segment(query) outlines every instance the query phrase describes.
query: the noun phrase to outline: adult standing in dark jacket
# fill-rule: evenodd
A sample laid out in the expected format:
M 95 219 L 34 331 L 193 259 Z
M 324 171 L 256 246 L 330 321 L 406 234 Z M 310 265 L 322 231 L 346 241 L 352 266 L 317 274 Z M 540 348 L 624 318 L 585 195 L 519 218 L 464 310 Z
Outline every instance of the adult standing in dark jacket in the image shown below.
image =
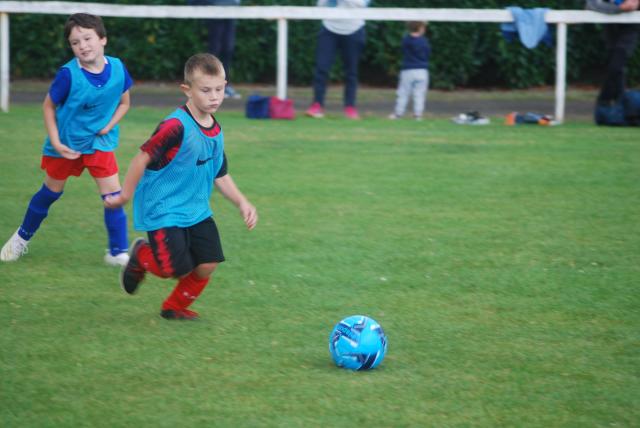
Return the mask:
M 621 100 L 625 90 L 625 69 L 627 62 L 636 48 L 640 31 L 640 24 L 604 24 L 604 31 L 607 53 L 607 63 L 605 75 L 597 100 L 598 105 L 613 105 Z M 639 0 L 587 0 L 586 8 L 598 12 L 610 14 L 615 14 L 636 11 L 639 6 Z
M 205 22 L 208 34 L 207 38 L 208 52 L 217 57 L 223 64 L 226 76 L 228 82 L 230 81 L 230 70 L 235 50 L 236 32 L 236 19 L 207 19 Z M 188 4 L 195 5 L 224 6 L 239 6 L 242 0 L 188 0 Z M 225 90 L 225 98 L 241 99 L 240 94 L 235 91 L 231 84 L 227 83 Z

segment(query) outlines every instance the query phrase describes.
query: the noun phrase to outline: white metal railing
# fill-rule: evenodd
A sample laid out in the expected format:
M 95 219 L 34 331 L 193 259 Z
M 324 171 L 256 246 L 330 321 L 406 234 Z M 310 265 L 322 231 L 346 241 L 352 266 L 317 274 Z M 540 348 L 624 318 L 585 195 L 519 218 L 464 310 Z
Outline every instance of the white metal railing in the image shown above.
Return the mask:
M 130 5 L 95 3 L 83 3 L 48 1 L 0 1 L 0 109 L 8 112 L 9 104 L 9 14 L 14 13 L 47 14 L 58 14 L 69 15 L 73 13 L 86 12 L 105 17 L 181 19 L 190 18 L 222 18 L 278 20 L 277 53 L 277 97 L 286 98 L 287 78 L 287 66 L 288 20 L 353 19 L 392 21 L 424 20 L 434 22 L 476 22 L 495 23 L 512 22 L 513 18 L 507 10 L 497 9 L 430 9 L 376 8 L 352 9 L 282 6 L 227 6 L 223 7 L 209 6 Z M 567 25 L 585 23 L 640 23 L 640 12 L 609 15 L 584 10 L 549 10 L 545 17 L 547 23 L 557 25 L 556 46 L 555 118 L 563 122 L 565 109 L 566 83 L 566 59 Z

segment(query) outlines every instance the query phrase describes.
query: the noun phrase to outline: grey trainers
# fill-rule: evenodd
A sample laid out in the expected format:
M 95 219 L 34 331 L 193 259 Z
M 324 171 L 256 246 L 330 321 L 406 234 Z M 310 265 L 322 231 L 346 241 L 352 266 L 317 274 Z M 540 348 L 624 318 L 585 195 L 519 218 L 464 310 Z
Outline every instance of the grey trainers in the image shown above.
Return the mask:
M 23 255 L 28 252 L 28 241 L 19 236 L 17 229 L 16 231 L 11 237 L 5 244 L 2 248 L 0 252 L 0 260 L 7 262 L 10 261 L 15 261 Z
M 452 119 L 453 123 L 464 125 L 488 125 L 490 122 L 490 118 L 482 117 L 479 112 L 475 111 L 470 111 L 472 112 L 462 113 Z
M 224 98 L 229 99 L 241 99 L 242 97 L 231 85 L 227 85 L 225 88 Z

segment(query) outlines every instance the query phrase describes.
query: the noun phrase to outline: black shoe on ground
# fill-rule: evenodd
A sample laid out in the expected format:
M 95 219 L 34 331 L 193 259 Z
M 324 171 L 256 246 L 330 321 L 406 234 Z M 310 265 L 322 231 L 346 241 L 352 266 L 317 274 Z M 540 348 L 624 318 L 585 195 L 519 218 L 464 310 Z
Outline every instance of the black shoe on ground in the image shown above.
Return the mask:
M 145 275 L 145 271 L 138 259 L 137 255 L 139 248 L 148 242 L 143 238 L 137 238 L 130 247 L 129 252 L 129 262 L 121 269 L 120 282 L 121 286 L 124 291 L 129 294 L 135 294 L 140 284 L 144 279 Z
M 161 317 L 170 320 L 196 320 L 199 318 L 197 313 L 193 311 L 186 309 L 180 310 L 162 309 L 160 315 Z

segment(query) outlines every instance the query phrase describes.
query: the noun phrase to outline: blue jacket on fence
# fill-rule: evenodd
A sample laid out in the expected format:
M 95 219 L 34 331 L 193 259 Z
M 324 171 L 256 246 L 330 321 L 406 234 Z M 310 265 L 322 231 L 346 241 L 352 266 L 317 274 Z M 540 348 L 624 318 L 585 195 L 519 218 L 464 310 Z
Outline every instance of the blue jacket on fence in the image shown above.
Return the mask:
M 545 15 L 548 8 L 523 9 L 519 7 L 507 7 L 506 9 L 510 11 L 514 19 L 514 23 L 502 23 L 501 28 L 503 35 L 508 41 L 512 41 L 517 34 L 520 40 L 524 46 L 530 49 L 534 48 L 542 41 L 548 46 L 552 46 L 552 35 L 545 20 Z

